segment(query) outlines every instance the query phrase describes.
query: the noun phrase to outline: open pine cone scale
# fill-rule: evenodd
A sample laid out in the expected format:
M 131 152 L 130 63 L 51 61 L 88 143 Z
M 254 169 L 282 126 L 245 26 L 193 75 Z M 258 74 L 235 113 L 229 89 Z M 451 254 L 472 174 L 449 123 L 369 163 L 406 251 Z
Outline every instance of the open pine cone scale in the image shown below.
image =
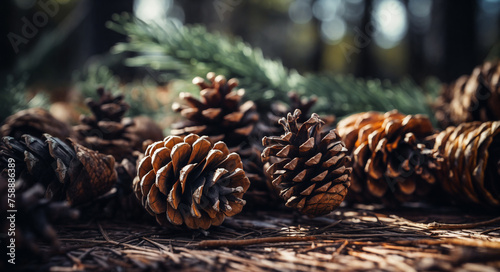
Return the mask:
M 184 137 L 170 136 L 163 141 L 155 143 L 149 146 L 138 166 L 138 178 L 134 181 L 136 194 L 148 212 L 156 217 L 158 222 L 163 225 L 180 225 L 184 223 L 191 229 L 201 228 L 206 229 L 213 225 L 220 225 L 226 216 L 233 216 L 241 211 L 245 202 L 242 198 L 244 193 L 249 188 L 249 182 L 243 170 L 243 166 L 239 157 L 236 153 L 230 153 L 226 145 L 222 141 L 212 144 L 207 136 L 201 137 L 193 134 Z
M 312 114 L 311 118 L 298 127 L 297 120 L 300 114 L 300 110 L 296 110 L 293 115 L 289 114 L 280 120 L 285 130 L 285 134 L 279 137 L 274 136 L 264 137 L 262 141 L 265 148 L 262 155 L 264 161 L 270 164 L 266 171 L 271 177 L 273 186 L 278 189 L 281 197 L 285 199 L 286 206 L 296 208 L 302 213 L 314 216 L 323 215 L 338 207 L 345 197 L 349 184 L 351 168 L 347 166 L 351 159 L 345 155 L 347 150 L 335 131 L 331 131 L 321 138 L 321 128 L 324 123 L 317 114 Z
M 236 146 L 241 141 L 246 139 L 254 129 L 255 124 L 258 120 L 258 116 L 255 105 L 251 100 L 240 105 L 244 92 L 243 88 L 233 92 L 234 88 L 238 86 L 238 81 L 234 78 L 227 80 L 224 76 L 213 73 L 209 73 L 207 76 L 211 84 L 206 83 L 204 79 L 200 77 L 193 78 L 193 83 L 200 87 L 200 99 L 194 98 L 190 93 L 181 93 L 180 98 L 186 103 L 183 105 L 176 102 L 173 106 L 174 111 L 180 112 L 186 119 L 174 124 L 171 133 L 174 135 L 186 135 L 190 133 L 209 136 L 212 142 L 216 142 L 222 140 L 230 146 Z
M 385 113 L 369 112 L 354 114 L 339 122 L 337 128 L 353 157 L 353 176 L 350 197 L 364 202 L 380 201 L 393 205 L 397 203 L 412 200 L 413 196 L 422 196 L 428 194 L 436 182 L 435 172 L 440 166 L 442 159 L 432 150 L 434 130 L 429 119 L 422 115 L 404 115 L 395 110 Z

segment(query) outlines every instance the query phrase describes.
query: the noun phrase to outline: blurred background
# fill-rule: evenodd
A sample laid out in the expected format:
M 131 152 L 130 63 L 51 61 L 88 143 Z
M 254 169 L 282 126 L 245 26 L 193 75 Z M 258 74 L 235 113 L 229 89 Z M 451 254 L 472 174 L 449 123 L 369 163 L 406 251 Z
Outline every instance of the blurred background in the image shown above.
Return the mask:
M 265 0 L 106 0 L 5 0 L 0 3 L 0 33 L 2 33 L 0 71 L 2 76 L 28 74 L 32 85 L 61 90 L 70 85 L 74 73 L 96 56 L 107 54 L 112 46 L 127 38 L 105 27 L 106 23 L 114 13 L 129 12 L 147 22 L 158 22 L 168 19 L 174 20 L 180 24 L 200 24 L 206 26 L 210 32 L 218 32 L 231 36 L 238 36 L 253 47 L 261 48 L 265 56 L 272 59 L 281 59 L 284 65 L 302 73 L 322 71 L 353 74 L 357 77 L 398 80 L 407 75 L 420 84 L 431 75 L 444 82 L 449 82 L 461 75 L 469 73 L 489 55 L 497 53 L 500 30 L 500 0 L 463 0 L 453 1 L 435 0 Z

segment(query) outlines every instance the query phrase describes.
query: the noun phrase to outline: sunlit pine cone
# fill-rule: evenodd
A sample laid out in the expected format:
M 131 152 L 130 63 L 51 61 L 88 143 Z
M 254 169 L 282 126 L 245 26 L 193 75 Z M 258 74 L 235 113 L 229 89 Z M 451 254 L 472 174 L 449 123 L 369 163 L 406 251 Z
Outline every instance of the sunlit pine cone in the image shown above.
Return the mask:
M 75 143 L 69 139 L 64 141 L 46 134 L 43 140 L 29 135 L 23 135 L 21 140 L 17 140 L 11 137 L 4 137 L 0 147 L 0 169 L 6 169 L 9 163 L 9 159 L 15 159 L 17 178 L 21 177 L 30 184 L 41 183 L 46 190 L 46 198 L 54 200 L 67 200 L 71 205 L 76 205 L 91 201 L 107 192 L 116 184 L 117 174 L 114 168 L 115 161 L 112 156 L 101 154 Z
M 415 200 L 423 200 L 435 185 L 436 181 L 435 172 L 440 166 L 441 159 L 432 149 L 432 136 L 434 131 L 431 122 L 427 117 L 420 115 L 404 115 L 394 110 L 386 113 L 369 112 L 354 114 L 339 122 L 337 128 L 339 134 L 345 142 L 348 149 L 353 159 L 352 185 L 348 198 L 358 202 L 382 202 L 386 204 L 394 205 L 403 202 Z
M 241 160 L 238 154 L 230 153 L 225 143 L 221 141 L 214 144 L 209 140 L 208 136 L 201 137 L 194 134 L 190 134 L 184 137 L 168 136 L 162 141 L 155 142 L 146 149 L 144 158 L 139 162 L 137 170 L 138 174 L 134 181 L 134 190 L 137 197 L 148 212 L 156 218 L 159 224 L 168 227 L 185 225 L 189 229 L 207 229 L 211 226 L 217 226 L 221 224 L 226 216 L 233 216 L 241 211 L 245 203 L 243 196 L 251 183 L 245 174 Z
M 458 125 L 464 122 L 479 121 L 493 121 L 500 120 L 500 109 L 498 106 L 500 103 L 500 61 L 486 62 L 474 69 L 471 75 L 464 75 L 448 86 L 444 86 L 438 99 L 435 105 L 436 112 L 435 115 L 441 126 L 445 128 L 451 125 Z
M 45 132 L 60 139 L 64 139 L 71 136 L 72 131 L 70 125 L 58 120 L 50 114 L 47 110 L 40 108 L 31 108 L 20 111 L 8 117 L 0 129 L 0 136 L 10 136 L 16 139 L 20 139 L 22 135 L 29 134 L 35 137 L 41 138 Z
M 319 216 L 329 213 L 340 205 L 346 196 L 350 183 L 350 176 L 352 169 L 350 165 L 351 161 L 344 144 L 333 129 L 323 137 L 321 131 L 324 123 L 317 114 L 312 114 L 310 118 L 302 124 L 297 124 L 300 114 L 300 110 L 295 110 L 294 115 L 290 113 L 279 121 L 286 133 L 281 136 L 263 137 L 262 142 L 265 147 L 262 153 L 262 160 L 271 164 L 266 170 L 272 180 L 272 185 L 278 190 L 280 195 L 286 202 L 285 206 L 293 208 L 304 214 L 311 216 Z
M 312 107 L 317 103 L 317 97 L 314 96 L 309 98 L 292 91 L 288 92 L 288 103 L 277 101 L 271 104 L 271 110 L 260 118 L 253 133 L 252 139 L 259 139 L 259 142 L 253 142 L 254 149 L 259 150 L 259 158 L 263 148 L 260 140 L 266 136 L 278 136 L 282 134 L 283 128 L 279 121 L 282 117 L 287 116 L 287 113 L 292 112 L 296 109 L 300 110 L 301 114 L 297 122 L 300 124 L 308 120 Z M 271 208 L 280 208 L 281 199 L 277 195 L 274 189 L 270 183 L 265 180 L 269 178 L 265 173 L 261 173 L 252 169 L 249 174 L 258 173 L 258 180 L 249 177 L 252 182 L 251 186 L 246 194 L 247 196 L 247 205 L 257 207 L 257 209 L 264 208 L 267 210 Z M 320 116 L 321 120 L 326 123 L 322 128 L 324 132 L 328 132 L 335 120 L 335 115 L 328 115 L 324 116 Z M 257 162 L 252 160 L 253 165 L 259 166 L 261 170 L 267 167 Z M 246 160 L 243 165 L 247 165 Z M 248 173 L 247 169 L 244 170 Z
M 456 127 L 449 127 L 437 135 L 435 143 L 435 149 L 443 156 L 444 160 L 443 166 L 440 172 L 440 182 L 444 190 L 449 194 L 451 199 L 457 203 L 462 204 L 477 204 L 492 208 L 500 208 L 500 121 L 495 122 L 476 122 L 464 123 Z

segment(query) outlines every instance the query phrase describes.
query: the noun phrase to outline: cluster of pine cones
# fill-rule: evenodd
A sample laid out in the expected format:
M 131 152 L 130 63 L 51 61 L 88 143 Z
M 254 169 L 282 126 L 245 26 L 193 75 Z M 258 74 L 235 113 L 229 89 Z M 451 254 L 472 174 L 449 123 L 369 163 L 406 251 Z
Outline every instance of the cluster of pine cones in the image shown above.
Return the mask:
M 353 161 L 350 191 L 346 199 L 352 202 L 378 202 L 393 206 L 410 201 L 442 203 L 452 203 L 469 207 L 480 207 L 493 210 L 497 209 L 500 205 L 500 112 L 496 107 L 500 102 L 500 62 L 487 62 L 475 68 L 470 76 L 463 76 L 453 83 L 443 87 L 442 92 L 434 106 L 436 119 L 444 130 L 440 131 L 433 127 L 428 117 L 417 115 L 405 115 L 395 111 L 385 113 L 369 112 L 354 114 L 340 121 L 337 126 L 338 133 L 344 141 Z
M 124 215 L 140 208 L 132 194 L 132 182 L 136 174 L 136 161 L 142 150 L 142 142 L 147 139 L 158 140 L 163 138 L 162 130 L 151 120 L 144 117 L 138 117 L 133 119 L 124 117 L 129 106 L 121 95 L 115 96 L 103 89 L 98 89 L 99 102 L 89 99 L 85 101 L 92 113 L 91 116 L 81 116 L 80 124 L 73 127 L 54 118 L 48 111 L 38 108 L 23 110 L 7 118 L 0 130 L 3 137 L 0 146 L 0 198 L 3 204 L 8 203 L 7 198 L 15 199 L 15 207 L 18 212 L 17 217 L 23 219 L 16 222 L 16 245 L 21 251 L 36 252 L 38 241 L 47 241 L 57 250 L 58 240 L 50 224 L 56 220 L 75 219 L 80 216 L 84 218 L 95 214 L 112 216 L 120 212 Z M 15 197 L 8 193 L 8 180 L 15 178 Z M 6 222 L 0 225 L 3 234 L 8 227 Z M 9 209 L 2 209 L 2 214 Z
M 162 131 L 152 120 L 144 117 L 124 118 L 129 106 L 121 95 L 115 96 L 102 89 L 97 90 L 99 101 L 90 99 L 86 102 L 93 115 L 80 117 L 80 124 L 72 127 L 56 119 L 43 109 L 30 109 L 11 115 L 1 128 L 2 140 L 0 148 L 1 183 L 6 184 L 9 159 L 15 159 L 16 196 L 27 204 L 26 212 L 44 211 L 30 218 L 41 222 L 28 222 L 29 226 L 47 226 L 54 209 L 66 218 L 75 216 L 75 210 L 84 215 L 91 210 L 148 212 L 161 225 L 171 228 L 207 229 L 221 224 L 225 218 L 240 213 L 244 206 L 257 209 L 280 203 L 303 214 L 317 216 L 328 214 L 346 200 L 351 203 L 382 203 L 393 206 L 410 201 L 427 201 L 443 194 L 449 196 L 449 202 L 496 207 L 500 206 L 500 114 L 494 106 L 500 98 L 500 63 L 485 63 L 469 76 L 465 76 L 445 88 L 436 106 L 436 119 L 446 128 L 440 132 L 434 128 L 429 118 L 421 115 L 406 115 L 396 111 L 356 113 L 343 119 L 333 128 L 335 116 L 320 116 L 309 112 L 317 99 L 303 99 L 291 92 L 289 106 L 275 103 L 265 115 L 257 111 L 257 106 L 251 101 L 243 102 L 244 90 L 237 88 L 239 81 L 209 72 L 206 79 L 197 76 L 193 81 L 200 89 L 199 95 L 180 93 L 181 102 L 172 105 L 182 118 L 171 126 L 170 135 L 164 138 Z M 51 233 L 36 231 L 26 232 L 25 246 L 34 248 L 32 241 L 56 237 Z M 0 187 L 1 198 L 6 198 L 6 186 Z

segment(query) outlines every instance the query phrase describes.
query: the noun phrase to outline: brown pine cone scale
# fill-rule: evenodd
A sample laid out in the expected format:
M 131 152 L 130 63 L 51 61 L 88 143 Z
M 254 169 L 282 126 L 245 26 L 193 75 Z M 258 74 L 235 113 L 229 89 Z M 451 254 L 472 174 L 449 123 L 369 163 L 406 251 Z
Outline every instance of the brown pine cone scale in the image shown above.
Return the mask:
M 238 86 L 238 81 L 234 78 L 227 80 L 224 76 L 213 73 L 208 73 L 207 76 L 211 84 L 206 83 L 204 79 L 200 77 L 193 78 L 193 84 L 200 86 L 200 99 L 196 99 L 190 93 L 181 93 L 180 98 L 186 103 L 182 105 L 176 102 L 173 106 L 174 111 L 179 112 L 186 119 L 173 124 L 171 132 L 174 135 L 187 135 L 191 133 L 209 136 L 212 142 L 223 141 L 230 147 L 235 147 L 241 144 L 242 141 L 246 141 L 258 120 L 258 116 L 255 105 L 251 100 L 240 105 L 244 92 L 243 88 L 233 92 L 234 88 Z
M 464 122 L 481 121 L 483 122 L 500 120 L 500 109 L 497 107 L 500 102 L 500 60 L 493 62 L 486 62 L 476 67 L 470 75 L 464 75 L 448 86 L 444 86 L 439 97 L 436 102 L 435 107 L 436 111 L 435 115 L 442 127 L 447 127 L 451 125 L 457 126 Z
M 10 136 L 16 139 L 20 139 L 22 135 L 27 134 L 40 138 L 46 133 L 58 138 L 63 139 L 70 137 L 72 133 L 71 128 L 68 124 L 58 120 L 50 114 L 47 110 L 40 108 L 32 108 L 20 111 L 8 117 L 0 129 L 0 136 Z
M 350 157 L 346 156 L 347 150 L 334 129 L 322 138 L 321 129 L 324 123 L 317 114 L 312 114 L 310 119 L 298 126 L 297 121 L 300 115 L 300 110 L 295 110 L 293 115 L 289 113 L 286 118 L 279 119 L 285 130 L 285 134 L 279 137 L 273 136 L 263 138 L 262 142 L 265 148 L 262 154 L 263 161 L 268 163 L 267 172 L 271 177 L 273 186 L 278 190 L 280 195 L 286 202 L 286 206 L 294 208 L 300 212 L 312 216 L 319 216 L 329 213 L 340 205 L 347 193 L 350 182 L 350 174 L 352 170 L 350 166 Z
M 100 100 L 87 99 L 86 102 L 92 112 L 92 116 L 81 116 L 80 120 L 81 124 L 73 127 L 79 144 L 107 155 L 113 155 L 118 162 L 127 159 L 134 162 L 133 151 L 142 151 L 142 145 L 143 141 L 150 139 L 154 141 L 161 139 L 163 135 L 161 130 L 153 121 L 146 117 L 137 117 L 133 119 L 124 116 L 127 111 L 130 107 L 124 100 L 124 95 L 118 95 L 114 96 L 100 87 L 97 91 Z
M 40 183 L 45 186 L 47 198 L 55 200 L 67 200 L 72 206 L 88 202 L 108 192 L 115 185 L 117 178 L 117 174 L 114 168 L 115 162 L 114 158 L 86 148 L 68 139 L 64 141 L 46 134 L 43 140 L 29 135 L 23 135 L 21 140 L 17 140 L 11 137 L 4 137 L 0 147 L 0 167 L 5 170 L 9 158 L 14 158 L 16 162 L 16 170 L 17 178 L 22 177 L 32 184 Z
M 494 122 L 478 122 L 464 123 L 456 127 L 450 127 L 438 134 L 436 138 L 435 146 L 435 150 L 441 154 L 445 160 L 442 168 L 440 172 L 440 178 L 443 189 L 449 194 L 454 201 L 463 204 L 471 203 L 481 205 L 487 207 L 500 207 L 500 121 Z
M 219 142 L 212 144 L 208 137 L 191 134 L 184 137 L 170 136 L 161 141 L 149 145 L 145 152 L 145 156 L 138 165 L 138 175 L 134 181 L 134 190 L 137 197 L 148 212 L 156 218 L 159 224 L 168 227 L 184 225 L 191 229 L 207 229 L 211 226 L 217 226 L 221 224 L 226 216 L 233 216 L 241 211 L 245 203 L 242 198 L 250 183 L 243 170 L 243 166 L 239 155 L 235 153 L 230 153 L 225 143 Z
M 386 113 L 370 112 L 354 114 L 339 122 L 337 127 L 339 134 L 345 142 L 353 159 L 353 170 L 351 192 L 348 197 L 358 202 L 381 202 L 392 205 L 416 199 L 429 193 L 436 183 L 435 172 L 440 166 L 441 159 L 432 149 L 432 142 L 433 128 L 429 119 L 421 115 L 404 115 L 394 110 Z

